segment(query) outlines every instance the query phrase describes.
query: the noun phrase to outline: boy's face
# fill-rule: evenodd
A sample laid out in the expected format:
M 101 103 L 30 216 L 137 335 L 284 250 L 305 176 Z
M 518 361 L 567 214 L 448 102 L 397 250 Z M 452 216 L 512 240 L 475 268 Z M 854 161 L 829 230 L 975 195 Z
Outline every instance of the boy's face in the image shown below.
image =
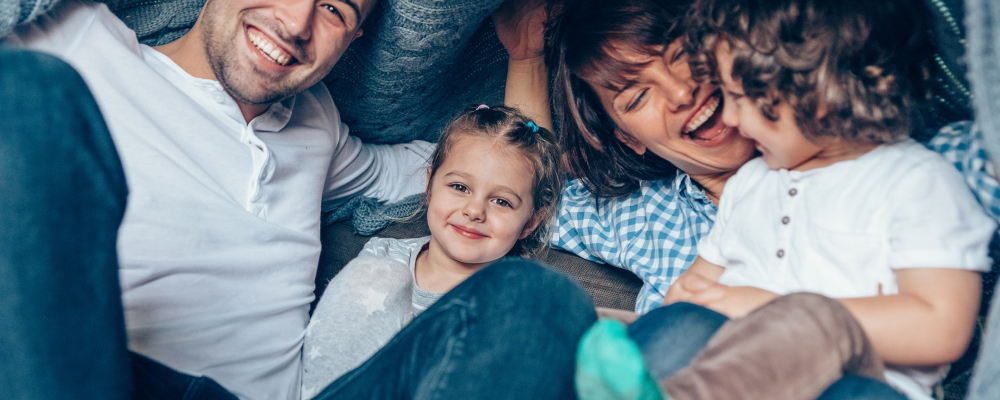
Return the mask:
M 360 24 L 375 0 L 209 0 L 202 12 L 199 22 L 202 26 L 205 51 L 215 76 L 237 101 L 248 104 L 263 105 L 272 103 L 300 92 L 320 81 L 331 69 L 352 41 L 361 34 Z
M 794 170 L 800 168 L 824 149 L 805 138 L 795 121 L 793 111 L 786 102 L 779 103 L 775 108 L 779 117 L 777 121 L 771 121 L 765 117 L 754 101 L 745 96 L 741 79 L 732 79 L 733 58 L 728 44 L 724 41 L 715 49 L 722 90 L 725 102 L 728 106 L 724 108 L 722 117 L 724 124 L 738 129 L 741 134 L 755 141 L 757 147 L 769 168 Z

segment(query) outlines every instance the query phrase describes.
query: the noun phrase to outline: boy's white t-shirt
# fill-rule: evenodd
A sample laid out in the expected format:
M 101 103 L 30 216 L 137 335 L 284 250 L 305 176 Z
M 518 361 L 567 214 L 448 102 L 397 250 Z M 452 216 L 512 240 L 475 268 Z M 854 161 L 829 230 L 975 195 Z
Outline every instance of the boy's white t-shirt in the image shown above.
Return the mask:
M 898 293 L 894 270 L 905 268 L 953 268 L 987 272 L 991 265 L 987 248 L 996 226 L 975 200 L 959 173 L 939 155 L 910 139 L 896 144 L 880 146 L 859 158 L 808 171 L 770 170 L 760 157 L 748 162 L 727 182 L 713 229 L 698 245 L 699 256 L 712 263 L 726 268 L 718 282 L 726 285 L 759 287 L 781 295 L 796 292 L 813 292 L 836 298 L 863 297 Z M 922 368 L 890 368 L 885 375 L 889 383 L 912 399 L 930 399 L 931 390 L 943 376 L 947 366 Z

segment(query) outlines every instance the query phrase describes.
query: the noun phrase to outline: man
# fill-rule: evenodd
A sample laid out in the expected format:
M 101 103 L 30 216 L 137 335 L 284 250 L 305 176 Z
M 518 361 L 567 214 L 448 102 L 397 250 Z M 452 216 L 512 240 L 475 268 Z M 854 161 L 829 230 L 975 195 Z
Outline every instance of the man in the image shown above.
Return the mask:
M 55 54 L 80 73 L 96 100 L 96 105 L 64 65 L 34 53 L 5 52 L 2 59 L 5 84 L 0 117 L 16 123 L 5 148 L 0 225 L 6 250 L 1 255 L 3 320 L 15 326 L 0 347 L 10 352 L 0 382 L 26 398 L 88 397 L 109 398 L 131 387 L 130 368 L 139 395 L 192 392 L 210 397 L 230 392 L 249 400 L 298 398 L 302 340 L 319 252 L 320 199 L 334 202 L 359 193 L 391 201 L 423 189 L 422 164 L 429 145 L 367 146 L 348 136 L 328 92 L 319 82 L 360 32 L 374 0 L 209 0 L 193 28 L 177 41 L 155 48 L 139 45 L 131 31 L 102 6 L 67 2 L 6 38 L 5 44 Z M 416 320 L 379 354 L 320 394 L 330 398 L 424 396 L 495 398 L 562 396 L 572 392 L 567 371 L 546 383 L 537 370 L 571 370 L 575 342 L 594 316 L 583 293 L 566 279 L 537 268 L 516 265 L 495 267 L 464 284 Z M 142 356 L 126 353 L 117 309 L 123 305 L 129 349 Z M 100 114 L 104 117 L 115 147 L 107 140 Z M 119 221 L 116 276 L 114 231 Z M 121 220 L 126 180 L 130 194 Z M 552 299 L 577 299 L 559 308 Z M 124 180 L 116 164 L 115 148 L 124 168 Z M 64 189 L 76 198 L 68 199 L 53 188 Z

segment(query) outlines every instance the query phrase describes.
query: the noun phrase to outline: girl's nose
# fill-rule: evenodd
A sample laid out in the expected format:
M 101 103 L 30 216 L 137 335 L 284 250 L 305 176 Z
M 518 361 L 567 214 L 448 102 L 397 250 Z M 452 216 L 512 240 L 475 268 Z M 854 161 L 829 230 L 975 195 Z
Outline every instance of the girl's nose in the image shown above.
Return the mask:
M 463 208 L 463 215 L 467 218 L 472 221 L 481 221 L 485 220 L 485 208 L 481 201 L 473 199 L 468 200 Z

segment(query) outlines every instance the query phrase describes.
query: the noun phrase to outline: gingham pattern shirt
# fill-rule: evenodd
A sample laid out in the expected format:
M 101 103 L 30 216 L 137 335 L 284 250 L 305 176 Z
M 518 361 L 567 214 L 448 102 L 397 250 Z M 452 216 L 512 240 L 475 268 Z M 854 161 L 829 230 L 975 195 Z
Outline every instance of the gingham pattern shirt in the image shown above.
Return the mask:
M 637 298 L 635 312 L 643 314 L 661 305 L 667 289 L 684 272 L 697 256 L 697 240 L 707 235 L 715 219 L 717 208 L 686 174 L 680 172 L 671 179 L 641 182 L 640 189 L 626 197 L 616 199 L 596 198 L 577 180 L 572 180 L 565 186 L 554 223 L 551 245 L 571 252 L 591 261 L 602 262 L 632 271 L 644 281 Z M 987 212 L 996 220 L 1000 221 L 1000 188 L 994 167 L 984 149 L 978 126 L 970 122 L 959 122 L 945 126 L 925 146 L 940 153 L 961 172 L 976 198 Z

